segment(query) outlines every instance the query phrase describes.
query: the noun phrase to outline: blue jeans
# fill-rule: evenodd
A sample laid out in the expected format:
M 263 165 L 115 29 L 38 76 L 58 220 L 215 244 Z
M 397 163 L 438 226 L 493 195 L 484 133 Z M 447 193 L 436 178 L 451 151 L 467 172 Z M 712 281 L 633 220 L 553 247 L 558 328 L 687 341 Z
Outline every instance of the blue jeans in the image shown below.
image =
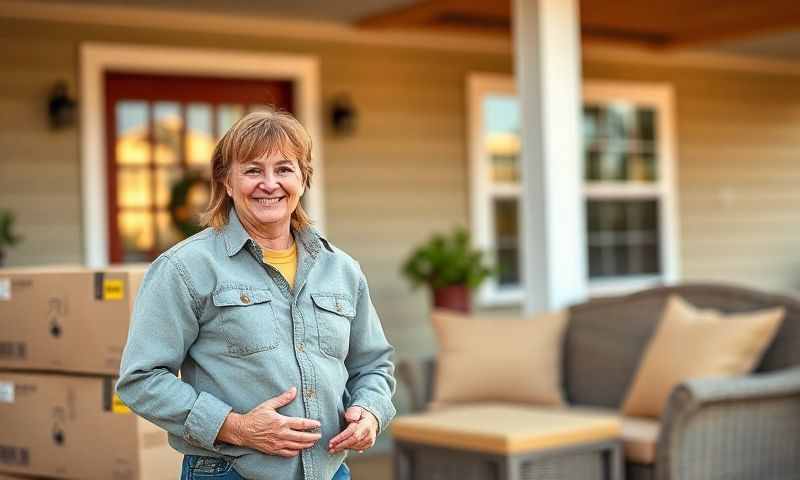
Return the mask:
M 233 469 L 232 464 L 221 458 L 208 457 L 191 455 L 185 455 L 183 461 L 182 467 L 181 480 L 245 480 Z M 351 480 L 351 476 L 349 468 L 343 463 L 334 475 L 333 480 Z

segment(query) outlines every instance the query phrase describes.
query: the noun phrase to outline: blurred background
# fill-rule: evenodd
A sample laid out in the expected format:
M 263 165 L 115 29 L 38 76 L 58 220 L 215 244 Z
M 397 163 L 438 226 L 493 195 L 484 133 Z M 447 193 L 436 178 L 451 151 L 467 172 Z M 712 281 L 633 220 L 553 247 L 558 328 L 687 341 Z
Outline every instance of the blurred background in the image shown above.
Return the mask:
M 229 1 L 193 0 L 0 0 L 0 210 L 3 216 L 0 256 L 6 267 L 78 264 L 100 268 L 113 263 L 146 263 L 193 231 L 192 217 L 206 202 L 210 154 L 217 139 L 244 113 L 268 105 L 294 112 L 315 140 L 315 177 L 305 205 L 328 238 L 361 262 L 385 330 L 401 359 L 432 355 L 437 347 L 429 319 L 429 290 L 412 288 L 402 270 L 410 255 L 433 236 L 463 227 L 497 272 L 480 285 L 470 302 L 474 310 L 501 315 L 536 309 L 526 298 L 548 298 L 540 308 L 662 284 L 689 281 L 725 281 L 770 291 L 798 294 L 800 283 L 800 8 L 794 0 L 671 0 L 662 2 L 591 0 L 576 2 L 499 2 L 459 0 L 293 0 Z M 539 265 L 549 264 L 581 279 L 566 286 L 551 274 L 535 287 L 522 281 Z M 571 241 L 546 248 L 535 245 L 536 231 L 549 228 Z M 538 87 L 520 91 L 514 65 L 541 66 L 529 75 Z M 377 462 L 388 470 L 389 435 L 361 462 Z M 574 119 L 559 123 L 558 112 L 578 101 Z M 560 83 L 557 68 L 560 55 L 573 64 Z M 402 384 L 395 400 L 401 413 L 410 409 Z M 549 23 L 538 24 L 525 5 L 538 11 Z M 545 173 L 525 181 L 522 172 Z

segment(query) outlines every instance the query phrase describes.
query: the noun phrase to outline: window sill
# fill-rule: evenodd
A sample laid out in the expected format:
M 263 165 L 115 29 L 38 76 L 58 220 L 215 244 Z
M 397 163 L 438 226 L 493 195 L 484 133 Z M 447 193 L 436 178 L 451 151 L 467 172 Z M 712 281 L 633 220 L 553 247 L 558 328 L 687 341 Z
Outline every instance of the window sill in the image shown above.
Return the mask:
M 499 288 L 495 285 L 488 285 L 478 291 L 475 300 L 475 306 L 480 308 L 493 307 L 508 307 L 519 306 L 523 303 L 524 295 L 524 289 L 520 286 Z
M 621 277 L 612 277 L 604 279 L 599 279 L 589 280 L 587 293 L 590 298 L 596 298 L 623 295 L 633 293 L 637 291 L 661 285 L 665 283 L 665 278 L 661 275 L 639 275 L 641 276 Z

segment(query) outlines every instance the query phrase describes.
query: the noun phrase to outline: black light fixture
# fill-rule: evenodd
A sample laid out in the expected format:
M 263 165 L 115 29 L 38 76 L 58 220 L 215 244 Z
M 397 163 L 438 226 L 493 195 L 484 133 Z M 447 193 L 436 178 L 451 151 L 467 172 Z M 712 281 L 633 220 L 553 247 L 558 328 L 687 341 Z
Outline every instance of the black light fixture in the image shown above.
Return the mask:
M 349 94 L 339 94 L 332 100 L 330 108 L 330 119 L 333 132 L 337 135 L 342 136 L 346 136 L 351 135 L 355 132 L 357 124 L 357 113 Z
M 67 82 L 62 80 L 56 83 L 51 90 L 48 99 L 48 114 L 50 127 L 54 130 L 58 130 L 73 126 L 75 123 L 76 101 L 69 97 Z

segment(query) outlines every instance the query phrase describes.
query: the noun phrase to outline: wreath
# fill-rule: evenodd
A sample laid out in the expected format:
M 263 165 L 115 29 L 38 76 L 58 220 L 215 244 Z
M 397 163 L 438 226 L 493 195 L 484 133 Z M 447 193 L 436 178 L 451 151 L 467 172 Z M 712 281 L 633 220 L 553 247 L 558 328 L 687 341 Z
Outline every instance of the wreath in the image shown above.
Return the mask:
M 185 175 L 182 179 L 174 184 L 171 190 L 170 202 L 168 206 L 173 224 L 187 238 L 203 230 L 196 220 L 196 213 L 189 203 L 190 193 L 197 188 L 209 189 L 209 179 L 200 173 L 190 172 Z

